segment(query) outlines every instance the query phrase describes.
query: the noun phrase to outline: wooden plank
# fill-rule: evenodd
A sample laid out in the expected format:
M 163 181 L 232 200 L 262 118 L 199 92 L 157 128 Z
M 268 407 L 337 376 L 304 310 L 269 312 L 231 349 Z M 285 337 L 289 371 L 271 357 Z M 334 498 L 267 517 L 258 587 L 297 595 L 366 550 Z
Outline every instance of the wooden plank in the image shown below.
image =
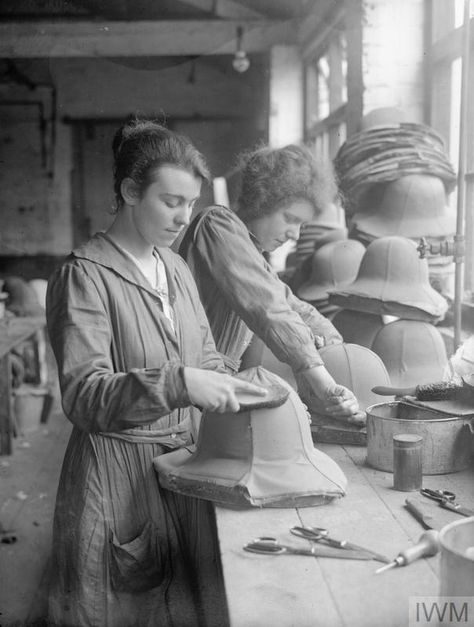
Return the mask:
M 335 564 L 326 560 L 321 566 L 326 582 L 333 594 L 336 606 L 343 619 L 343 624 L 352 627 L 398 627 L 407 623 L 409 596 L 436 596 L 438 589 L 438 580 L 427 560 L 421 560 L 405 568 L 400 568 L 378 575 L 373 574 L 382 563 L 374 561 L 367 562 Z M 400 492 L 393 508 L 388 506 L 367 479 L 360 463 L 354 463 L 343 447 L 326 445 L 320 447 L 343 468 L 348 480 L 347 496 L 328 507 L 321 509 L 321 514 L 315 519 L 314 513 L 303 509 L 298 511 L 305 524 L 325 527 L 337 538 L 350 540 L 384 554 L 390 558 L 395 557 L 399 551 L 412 543 L 409 535 L 393 513 L 405 496 Z M 351 447 L 363 455 L 364 447 Z M 385 492 L 393 491 L 385 485 Z M 421 534 L 418 529 L 415 539 Z
M 241 26 L 244 30 L 244 46 L 247 53 L 262 52 L 277 44 L 290 45 L 296 42 L 296 20 L 175 20 L 159 21 L 109 22 L 16 22 L 0 23 L 0 58 L 75 57 L 121 57 L 175 55 L 197 55 L 234 54 L 236 47 L 237 28 Z
M 347 3 L 346 16 L 347 66 L 347 110 L 346 114 L 347 130 L 347 137 L 349 137 L 358 131 L 363 114 L 363 101 L 364 91 L 363 68 L 363 4 L 361 0 L 354 0 L 351 2 Z
M 340 464 L 348 479 L 347 495 L 327 506 L 297 509 L 259 509 L 237 512 L 217 507 L 217 522 L 231 623 L 232 627 L 290 627 L 312 627 L 332 625 L 358 627 L 398 627 L 407 621 L 409 599 L 413 596 L 436 596 L 438 592 L 437 557 L 419 561 L 409 566 L 378 575 L 373 574 L 380 562 L 282 556 L 262 556 L 243 553 L 242 545 L 258 535 L 271 535 L 286 543 L 304 547 L 304 541 L 291 536 L 289 530 L 298 520 L 307 525 L 326 527 L 337 538 L 351 540 L 392 557 L 418 539 L 423 529 L 403 507 L 407 494 L 392 490 L 391 475 L 365 467 L 365 447 L 350 447 L 350 456 L 344 447 L 333 445 L 318 445 Z
M 299 547 L 304 543 L 289 533 L 289 528 L 302 523 L 295 509 L 270 508 L 239 511 L 216 507 L 216 516 L 231 627 L 328 627 L 342 627 L 342 623 L 333 603 L 330 590 L 324 580 L 321 570 L 322 558 L 286 555 L 259 555 L 245 552 L 242 548 L 246 543 L 259 536 L 274 536 L 286 544 Z
M 306 18 L 301 24 L 298 34 L 299 43 L 302 49 L 302 55 L 305 60 L 313 59 L 317 59 L 328 46 L 330 41 L 334 36 L 334 30 L 343 30 L 345 13 L 344 3 L 339 0 L 336 3 L 327 14 L 322 16 L 320 11 L 314 13 Z
M 11 390 L 11 367 L 9 355 L 8 353 L 0 357 L 0 455 L 11 455 L 12 451 L 12 413 Z
M 266 17 L 263 13 L 247 7 L 239 3 L 232 0 L 181 0 L 182 3 L 213 14 L 217 17 L 230 19 L 257 19 Z
M 421 530 L 419 523 L 413 522 L 413 517 L 404 507 L 405 499 L 409 496 L 419 496 L 417 492 L 399 492 L 393 489 L 393 474 L 375 470 L 365 464 L 366 448 L 351 446 L 345 446 L 347 453 L 360 469 L 366 479 L 375 491 L 391 510 L 412 539 L 416 539 Z M 427 488 L 448 490 L 456 493 L 459 501 L 467 507 L 474 508 L 474 467 L 472 466 L 461 472 L 439 475 L 424 475 L 423 480 L 423 486 Z M 446 524 L 461 517 L 446 510 L 445 515 Z

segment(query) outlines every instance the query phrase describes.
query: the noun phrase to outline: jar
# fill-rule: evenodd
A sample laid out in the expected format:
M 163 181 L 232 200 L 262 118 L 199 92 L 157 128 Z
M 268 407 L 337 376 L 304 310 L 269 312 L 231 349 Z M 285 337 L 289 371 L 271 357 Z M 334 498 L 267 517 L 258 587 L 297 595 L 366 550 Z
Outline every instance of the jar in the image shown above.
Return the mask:
M 393 436 L 393 486 L 395 490 L 404 491 L 413 491 L 421 489 L 422 485 L 422 444 L 423 440 L 422 436 L 415 434 L 398 434 Z

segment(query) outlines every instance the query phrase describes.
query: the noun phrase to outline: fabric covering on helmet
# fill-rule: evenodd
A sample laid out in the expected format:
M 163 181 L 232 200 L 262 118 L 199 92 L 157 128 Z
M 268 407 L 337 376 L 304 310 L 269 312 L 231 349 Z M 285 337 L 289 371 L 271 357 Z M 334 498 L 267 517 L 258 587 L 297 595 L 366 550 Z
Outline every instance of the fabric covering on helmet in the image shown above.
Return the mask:
M 311 275 L 309 279 L 298 288 L 297 293 L 298 297 L 309 302 L 323 301 L 328 299 L 328 290 L 347 286 L 355 280 L 365 249 L 362 243 L 355 240 L 347 239 L 328 243 L 321 247 L 313 254 Z
M 191 496 L 213 501 L 219 504 L 235 507 L 300 507 L 321 505 L 344 495 L 347 481 L 340 467 L 326 454 L 314 448 L 311 435 L 309 417 L 304 406 L 295 391 L 276 375 L 259 367 L 244 371 L 243 376 L 248 380 L 265 386 L 283 385 L 290 391 L 287 399 L 281 406 L 249 409 L 237 413 L 219 414 L 208 411 L 203 413 L 196 447 L 184 448 L 156 457 L 154 463 L 160 483 L 164 488 Z
M 378 238 L 368 246 L 362 259 L 356 280 L 349 286 L 329 292 L 329 302 L 344 308 L 382 315 L 386 314 L 408 319 L 430 322 L 438 321 L 443 318 L 448 308 L 448 304 L 445 298 L 430 286 L 427 260 L 419 257 L 415 242 L 407 238 L 395 236 Z
M 448 206 L 445 188 L 440 178 L 423 174 L 415 174 L 405 176 L 386 184 L 379 206 L 364 206 L 352 216 L 352 224 L 358 231 L 373 237 L 396 235 L 412 238 L 427 237 L 447 237 L 455 233 L 455 215 Z
M 374 386 L 391 386 L 391 380 L 382 359 L 374 352 L 366 347 L 350 343 L 342 343 L 328 346 L 319 350 L 326 368 L 336 382 L 348 388 L 353 392 L 357 399 L 361 410 L 379 401 L 380 397 L 371 391 Z M 311 405 L 308 406 L 311 412 Z
M 382 359 L 389 374 L 393 387 L 409 387 L 441 380 L 448 362 L 445 344 L 441 333 L 434 325 L 424 322 L 408 320 L 399 320 L 386 325 L 377 333 L 372 345 L 372 349 Z
M 378 331 L 385 325 L 381 315 L 358 311 L 343 309 L 335 313 L 331 320 L 335 327 L 341 335 L 345 343 L 355 343 L 370 349 L 376 336 Z

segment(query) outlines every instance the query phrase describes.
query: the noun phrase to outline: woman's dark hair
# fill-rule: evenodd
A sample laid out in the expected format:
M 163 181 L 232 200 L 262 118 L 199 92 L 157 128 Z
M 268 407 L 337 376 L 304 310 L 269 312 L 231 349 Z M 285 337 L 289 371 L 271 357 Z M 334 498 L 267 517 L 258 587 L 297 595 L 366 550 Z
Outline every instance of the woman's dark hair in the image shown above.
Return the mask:
M 244 222 L 273 213 L 283 204 L 290 203 L 296 200 L 305 199 L 313 205 L 316 215 L 336 199 L 337 189 L 331 164 L 319 162 L 305 146 L 289 145 L 279 149 L 272 149 L 265 147 L 243 155 L 242 159 L 240 190 L 238 198 L 238 214 Z
M 203 155 L 194 146 L 188 138 L 168 129 L 156 121 L 134 117 L 128 120 L 119 128 L 115 134 L 112 145 L 114 160 L 114 189 L 118 208 L 123 202 L 120 188 L 123 180 L 128 177 L 134 181 L 141 195 L 153 181 L 153 176 L 157 167 L 165 165 L 176 166 L 190 172 L 195 176 L 207 181 L 211 178 Z

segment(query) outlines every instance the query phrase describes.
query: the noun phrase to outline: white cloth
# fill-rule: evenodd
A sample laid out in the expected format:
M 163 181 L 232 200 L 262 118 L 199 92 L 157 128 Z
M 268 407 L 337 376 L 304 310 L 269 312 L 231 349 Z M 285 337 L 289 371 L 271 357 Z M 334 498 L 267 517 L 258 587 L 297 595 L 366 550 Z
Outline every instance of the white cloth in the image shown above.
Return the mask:
M 173 331 L 175 330 L 173 311 L 170 303 L 168 283 L 164 263 L 155 249 L 153 256 L 155 263 L 149 267 L 144 264 L 130 252 L 118 244 L 114 241 L 116 244 L 136 265 L 153 288 L 157 292 L 162 304 L 163 312 L 171 324 Z

